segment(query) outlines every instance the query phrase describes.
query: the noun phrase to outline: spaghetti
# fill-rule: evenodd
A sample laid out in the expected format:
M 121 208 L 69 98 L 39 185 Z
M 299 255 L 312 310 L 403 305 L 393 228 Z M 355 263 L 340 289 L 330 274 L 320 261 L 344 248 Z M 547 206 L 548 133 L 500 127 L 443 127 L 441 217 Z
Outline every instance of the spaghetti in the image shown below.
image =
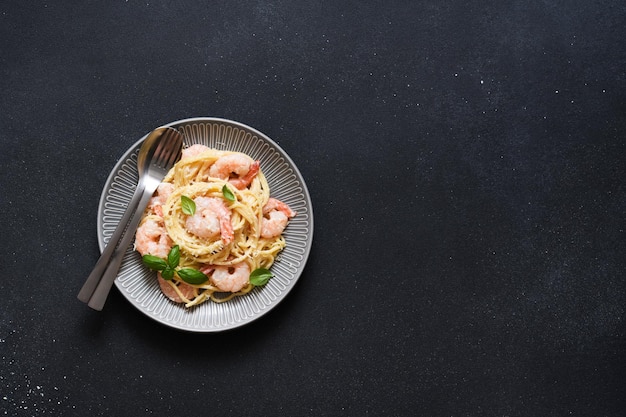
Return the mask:
M 145 264 L 158 271 L 157 277 L 162 292 L 171 300 L 192 307 L 208 300 L 223 302 L 250 292 L 256 286 L 249 277 L 260 271 L 267 271 L 286 244 L 282 233 L 290 218 L 296 214 L 285 203 L 270 197 L 270 188 L 258 162 L 243 153 L 211 149 L 203 145 L 194 145 L 184 150 L 181 160 L 169 171 L 152 198 L 143 216 L 135 238 L 135 249 L 143 256 Z M 159 268 L 150 266 L 146 259 L 158 261 Z M 182 272 L 194 272 L 190 278 Z

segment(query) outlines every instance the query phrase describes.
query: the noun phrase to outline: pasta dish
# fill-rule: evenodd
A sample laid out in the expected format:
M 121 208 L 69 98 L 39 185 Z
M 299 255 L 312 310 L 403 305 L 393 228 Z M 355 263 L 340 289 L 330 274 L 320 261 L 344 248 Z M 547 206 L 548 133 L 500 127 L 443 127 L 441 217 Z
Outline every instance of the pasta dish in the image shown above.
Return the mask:
M 222 302 L 249 292 L 257 285 L 264 285 L 271 276 L 269 269 L 286 243 L 282 234 L 290 219 L 297 214 L 286 204 L 270 196 L 270 189 L 259 163 L 244 153 L 216 150 L 197 144 L 183 150 L 182 157 L 168 173 L 150 201 L 135 235 L 135 249 L 142 255 L 143 263 L 157 272 L 158 283 L 162 291 L 170 300 L 191 307 L 207 301 Z

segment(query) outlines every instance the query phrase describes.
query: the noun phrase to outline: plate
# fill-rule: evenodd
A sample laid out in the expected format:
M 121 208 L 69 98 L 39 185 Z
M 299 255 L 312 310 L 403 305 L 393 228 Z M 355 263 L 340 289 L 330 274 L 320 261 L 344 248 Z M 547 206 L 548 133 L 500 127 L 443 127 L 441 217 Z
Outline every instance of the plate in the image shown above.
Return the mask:
M 192 332 L 215 332 L 236 328 L 256 320 L 268 312 L 284 299 L 293 288 L 301 275 L 310 252 L 313 235 L 313 215 L 310 197 L 303 178 L 293 161 L 273 140 L 255 129 L 238 122 L 217 118 L 190 118 L 166 124 L 184 134 L 184 145 L 202 144 L 217 149 L 243 152 L 258 160 L 270 186 L 271 195 L 285 202 L 297 212 L 283 233 L 287 243 L 271 268 L 274 276 L 265 286 L 255 288 L 249 293 L 222 303 L 206 302 L 191 308 L 173 302 L 162 295 L 154 273 L 143 266 L 140 255 L 130 246 L 126 252 L 115 285 L 129 302 L 149 317 L 169 327 Z M 104 186 L 98 209 L 98 243 L 102 252 L 116 228 L 137 185 L 138 177 L 136 161 L 140 146 L 146 135 L 129 148 L 112 170 Z

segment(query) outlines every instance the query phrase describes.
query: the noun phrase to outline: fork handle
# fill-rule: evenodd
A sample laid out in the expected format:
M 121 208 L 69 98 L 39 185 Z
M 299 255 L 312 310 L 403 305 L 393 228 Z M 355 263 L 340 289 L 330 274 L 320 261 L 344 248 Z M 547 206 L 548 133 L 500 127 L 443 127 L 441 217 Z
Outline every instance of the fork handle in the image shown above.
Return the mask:
M 155 181 L 145 185 L 140 199 L 136 209 L 133 214 L 125 233 L 120 241 L 101 276 L 94 291 L 90 296 L 88 303 L 89 307 L 95 310 L 101 311 L 105 303 L 113 283 L 116 277 L 127 249 L 135 234 L 134 232 L 137 228 L 140 221 L 143 215 L 144 210 L 157 187 L 159 183 Z
M 136 212 L 137 206 L 143 194 L 143 187 L 141 182 L 139 182 L 129 203 L 123 215 L 114 232 L 92 271 L 85 282 L 78 295 L 78 299 L 84 303 L 88 303 L 100 280 L 114 252 L 118 242 L 120 241 L 127 229 L 127 225 L 133 213 Z

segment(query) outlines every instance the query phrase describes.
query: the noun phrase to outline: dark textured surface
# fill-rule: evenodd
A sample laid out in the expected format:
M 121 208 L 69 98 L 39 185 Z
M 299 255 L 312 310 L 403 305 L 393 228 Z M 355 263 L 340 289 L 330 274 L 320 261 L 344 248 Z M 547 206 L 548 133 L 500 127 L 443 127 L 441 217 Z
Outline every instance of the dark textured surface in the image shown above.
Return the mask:
M 625 262 L 626 6 L 620 1 L 485 2 L 459 1 L 337 2 L 115 1 L 50 2 L 4 1 L 0 7 L 0 188 L 2 279 L 0 283 L 0 414 L 12 416 L 49 415 L 237 415 L 621 416 L 626 408 Z M 151 322 L 114 290 L 103 312 L 92 312 L 75 297 L 97 257 L 96 211 L 103 184 L 115 162 L 131 144 L 157 125 L 193 116 L 225 117 L 251 125 L 276 140 L 291 156 L 306 179 L 315 209 L 315 240 L 307 268 L 291 295 L 264 318 L 238 330 L 209 336 L 181 333 Z

